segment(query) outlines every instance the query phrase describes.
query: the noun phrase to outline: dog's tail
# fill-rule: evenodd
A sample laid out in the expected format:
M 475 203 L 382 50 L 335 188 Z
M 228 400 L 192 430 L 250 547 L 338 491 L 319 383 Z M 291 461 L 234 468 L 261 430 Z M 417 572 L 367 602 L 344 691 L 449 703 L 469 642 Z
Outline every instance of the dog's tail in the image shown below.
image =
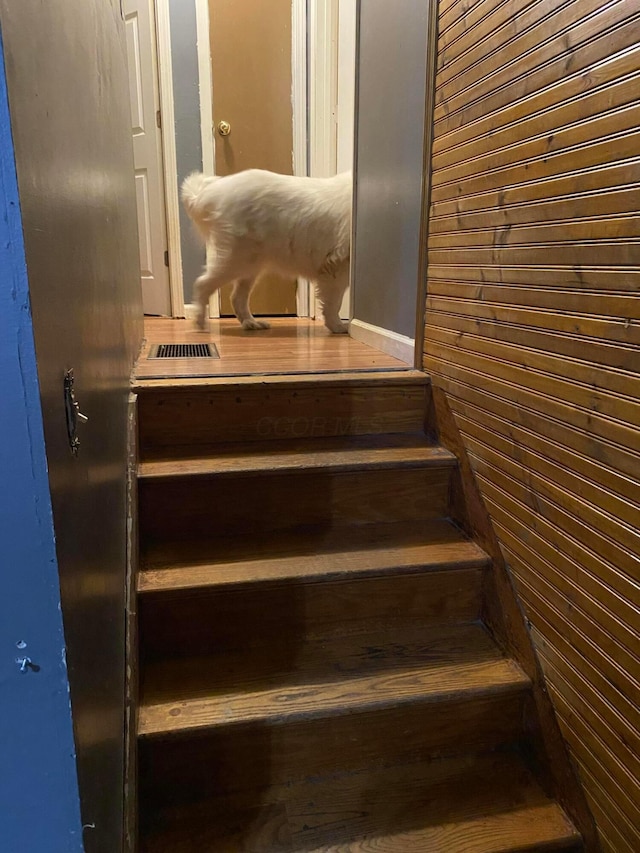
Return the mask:
M 199 201 L 202 191 L 210 182 L 212 178 L 208 177 L 202 173 L 198 172 L 193 172 L 184 179 L 181 188 L 181 195 L 182 201 L 187 212 L 192 219 L 198 219 L 200 211 L 201 205 Z
M 207 192 L 215 182 L 219 180 L 219 176 L 208 176 L 198 172 L 193 172 L 184 179 L 181 188 L 181 196 L 184 207 L 204 242 L 206 243 L 211 237 L 210 231 L 216 217 L 214 212 L 211 208 L 211 193 Z

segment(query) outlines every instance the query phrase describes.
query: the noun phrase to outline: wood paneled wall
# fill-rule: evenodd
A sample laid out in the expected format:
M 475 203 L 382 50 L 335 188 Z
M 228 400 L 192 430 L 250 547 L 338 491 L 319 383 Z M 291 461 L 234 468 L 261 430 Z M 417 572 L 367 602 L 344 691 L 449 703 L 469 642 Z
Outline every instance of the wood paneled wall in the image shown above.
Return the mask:
M 561 725 L 580 772 L 606 851 L 633 853 L 640 850 L 639 570 L 640 438 L 640 0 L 440 0 L 428 261 L 425 368 L 446 392 L 523 603 Z

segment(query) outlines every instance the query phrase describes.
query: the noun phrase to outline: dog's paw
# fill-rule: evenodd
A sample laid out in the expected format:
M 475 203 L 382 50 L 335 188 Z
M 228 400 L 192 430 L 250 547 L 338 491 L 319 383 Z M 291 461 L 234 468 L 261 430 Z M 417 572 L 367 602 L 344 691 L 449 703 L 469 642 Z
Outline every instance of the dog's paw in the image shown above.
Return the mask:
M 259 320 L 253 318 L 249 320 L 244 320 L 242 323 L 242 328 L 246 330 L 265 330 L 270 328 L 270 324 L 268 322 Z
M 195 304 L 185 305 L 185 315 L 188 320 L 190 320 L 195 330 L 200 331 L 207 331 L 207 324 L 206 309 Z

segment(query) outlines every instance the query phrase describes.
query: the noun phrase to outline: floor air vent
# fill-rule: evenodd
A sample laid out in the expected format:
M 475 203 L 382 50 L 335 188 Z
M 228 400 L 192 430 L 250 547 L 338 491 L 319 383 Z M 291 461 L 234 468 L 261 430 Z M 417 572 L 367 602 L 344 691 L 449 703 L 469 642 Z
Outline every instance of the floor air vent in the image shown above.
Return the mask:
M 216 345 L 209 343 L 171 343 L 169 344 L 158 344 L 151 347 L 148 357 L 150 359 L 189 359 L 220 358 Z

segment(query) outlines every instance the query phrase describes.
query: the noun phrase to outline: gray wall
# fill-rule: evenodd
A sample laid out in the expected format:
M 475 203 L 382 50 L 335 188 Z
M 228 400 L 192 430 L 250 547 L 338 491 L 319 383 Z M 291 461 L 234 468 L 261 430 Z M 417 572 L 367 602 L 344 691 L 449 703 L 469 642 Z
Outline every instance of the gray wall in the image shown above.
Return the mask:
M 177 162 L 179 182 L 192 171 L 202 169 L 202 156 L 197 45 L 196 12 L 194 0 L 170 0 L 170 17 L 176 145 Z M 201 272 L 205 259 L 205 252 L 182 206 L 180 214 L 182 260 L 185 302 L 191 303 L 193 282 Z
M 415 334 L 422 203 L 423 144 L 425 102 L 428 0 L 365 0 L 359 4 L 359 66 L 358 89 L 359 107 L 356 119 L 356 170 L 357 174 L 355 231 L 353 251 L 354 281 L 354 318 L 413 338 Z
M 119 0 L 46 0 L 0 0 L 0 11 L 18 178 L 59 569 L 78 766 L 86 851 L 113 853 L 121 848 L 123 765 L 125 535 L 126 411 L 130 370 L 140 345 L 142 316 L 125 41 Z M 81 410 L 89 416 L 78 458 L 72 458 L 67 442 L 63 396 L 64 370 L 73 367 Z M 39 803 L 33 803 L 35 821 Z

